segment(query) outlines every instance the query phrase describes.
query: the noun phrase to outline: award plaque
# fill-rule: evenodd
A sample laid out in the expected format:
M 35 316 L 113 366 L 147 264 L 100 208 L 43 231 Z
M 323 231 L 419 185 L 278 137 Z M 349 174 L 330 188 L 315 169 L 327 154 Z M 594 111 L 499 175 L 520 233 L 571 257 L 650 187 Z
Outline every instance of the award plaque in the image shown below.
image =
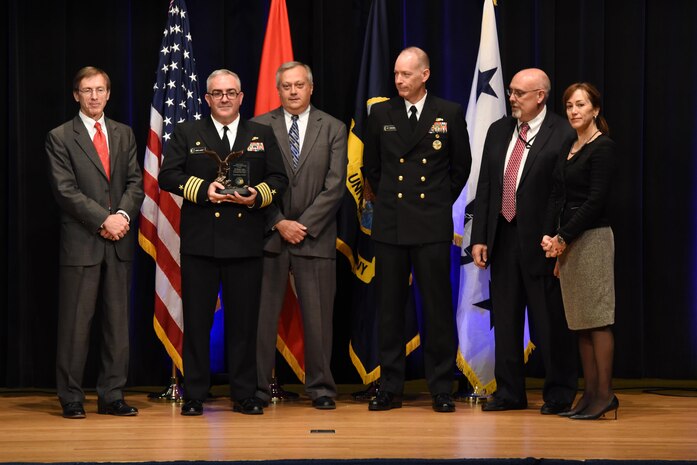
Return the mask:
M 215 189 L 218 194 L 232 194 L 236 192 L 242 196 L 250 196 L 250 191 L 248 190 L 249 182 L 249 162 L 232 162 L 244 154 L 244 151 L 231 152 L 224 160 L 214 151 L 203 148 L 192 149 L 192 152 L 202 153 L 207 155 L 218 164 L 218 171 L 215 181 L 224 185 L 224 189 Z
M 232 192 L 221 192 L 224 193 L 238 192 L 241 196 L 248 196 L 250 193 L 247 188 L 249 184 L 249 162 L 237 162 L 230 165 L 228 177 L 231 182 L 231 186 Z M 226 190 L 230 190 L 227 187 Z

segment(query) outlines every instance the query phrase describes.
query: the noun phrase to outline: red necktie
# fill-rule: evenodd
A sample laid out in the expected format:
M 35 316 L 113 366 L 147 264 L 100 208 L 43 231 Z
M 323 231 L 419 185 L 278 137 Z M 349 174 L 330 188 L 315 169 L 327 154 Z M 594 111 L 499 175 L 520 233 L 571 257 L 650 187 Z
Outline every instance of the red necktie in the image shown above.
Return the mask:
M 519 169 L 526 144 L 526 135 L 529 128 L 528 123 L 523 123 L 520 127 L 519 134 L 510 157 L 504 173 L 502 203 L 501 213 L 508 222 L 512 221 L 516 214 L 516 187 Z
M 93 141 L 95 147 L 98 153 L 108 180 L 110 177 L 110 168 L 109 153 L 106 138 L 104 134 L 101 129 L 101 124 L 97 121 L 94 126 L 96 130 Z

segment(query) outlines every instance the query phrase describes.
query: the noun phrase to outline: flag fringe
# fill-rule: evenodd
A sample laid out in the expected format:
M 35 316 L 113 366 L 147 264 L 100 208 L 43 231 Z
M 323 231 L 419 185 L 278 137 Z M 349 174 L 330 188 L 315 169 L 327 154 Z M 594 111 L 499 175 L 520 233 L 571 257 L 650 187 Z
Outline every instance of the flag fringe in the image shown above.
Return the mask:
M 167 336 L 166 331 L 162 327 L 156 316 L 154 316 L 153 321 L 154 329 L 157 336 L 165 348 L 168 354 L 179 371 L 184 375 L 183 364 L 181 356 L 177 351 Z
M 465 359 L 459 349 L 458 351 L 456 361 L 457 366 L 467 379 L 474 389 L 475 394 L 479 395 L 486 396 L 492 393 L 496 390 L 496 383 L 495 379 L 484 385 L 475 372 Z
M 297 377 L 303 385 L 305 382 L 305 372 L 290 348 L 286 345 L 284 340 L 279 336 L 277 334 L 277 340 L 276 347 L 285 359 Z
M 366 370 L 360 358 L 354 350 L 351 342 L 349 342 L 349 351 L 350 357 L 364 384 L 369 384 L 380 379 L 380 367 L 379 365 L 369 373 Z M 420 346 L 420 335 L 418 334 L 407 343 L 405 348 L 407 357 L 409 355 Z
M 139 230 L 138 236 L 138 240 L 139 244 L 144 251 L 156 261 L 157 257 L 156 246 Z
M 352 248 L 346 243 L 344 241 L 337 237 L 336 242 L 336 249 L 344 255 L 348 260 L 350 264 L 352 272 L 355 270 L 355 261 Z
M 464 375 L 475 390 L 476 394 L 485 396 L 491 394 L 496 391 L 497 385 L 495 379 L 484 385 L 475 372 L 466 360 L 459 349 L 458 350 L 456 360 L 457 367 Z M 531 354 L 536 348 L 535 344 L 531 341 L 529 341 L 524 351 L 524 363 L 527 363 Z
M 524 354 L 524 362 L 527 363 L 530 355 L 536 348 L 535 344 L 531 341 L 529 341 L 525 349 Z
M 349 342 L 349 351 L 350 357 L 364 384 L 369 384 L 376 381 L 380 378 L 380 367 L 379 365 L 373 370 L 369 373 L 367 373 L 363 364 L 359 356 L 355 352 L 351 342 Z

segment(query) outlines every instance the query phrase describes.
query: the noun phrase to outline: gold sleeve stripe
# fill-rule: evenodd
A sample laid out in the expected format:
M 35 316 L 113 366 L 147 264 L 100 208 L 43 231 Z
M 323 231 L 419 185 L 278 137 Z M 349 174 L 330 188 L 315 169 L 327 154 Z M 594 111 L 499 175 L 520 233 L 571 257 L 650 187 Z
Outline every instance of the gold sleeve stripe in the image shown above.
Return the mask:
M 273 196 L 269 187 L 267 183 L 262 183 L 256 186 L 256 187 L 262 198 L 262 202 L 261 207 L 265 207 L 269 205 L 273 200 Z
M 197 194 L 200 187 L 203 182 L 203 179 L 191 176 L 187 181 L 184 187 L 183 197 L 192 202 L 196 203 Z

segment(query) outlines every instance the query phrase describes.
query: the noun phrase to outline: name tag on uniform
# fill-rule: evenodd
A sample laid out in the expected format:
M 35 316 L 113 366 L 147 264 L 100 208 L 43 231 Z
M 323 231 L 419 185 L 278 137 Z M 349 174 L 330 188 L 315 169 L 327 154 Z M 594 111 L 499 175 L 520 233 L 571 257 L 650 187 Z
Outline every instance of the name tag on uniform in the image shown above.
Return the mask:
M 191 148 L 189 151 L 190 154 L 204 154 L 207 149 L 207 147 L 203 146 L 205 147 L 199 147 Z
M 386 132 L 396 132 L 397 130 L 397 128 L 393 125 L 384 125 L 383 127 L 383 131 Z

